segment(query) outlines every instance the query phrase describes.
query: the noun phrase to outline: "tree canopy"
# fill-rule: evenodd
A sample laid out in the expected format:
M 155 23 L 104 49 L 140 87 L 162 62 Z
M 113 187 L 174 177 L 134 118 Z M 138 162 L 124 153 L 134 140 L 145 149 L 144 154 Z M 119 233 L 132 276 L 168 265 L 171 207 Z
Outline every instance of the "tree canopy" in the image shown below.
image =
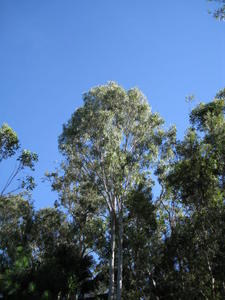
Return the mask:
M 162 118 L 157 114 L 152 112 L 144 95 L 136 88 L 127 91 L 113 81 L 105 85 L 96 87 L 84 94 L 84 104 L 73 113 L 59 138 L 59 148 L 63 155 L 63 161 L 54 172 L 46 174 L 53 190 L 57 191 L 58 197 L 54 207 L 35 210 L 27 192 L 31 191 L 34 185 L 22 184 L 24 169 L 33 171 L 38 156 L 27 150 L 22 150 L 17 135 L 9 126 L 4 124 L 0 130 L 0 145 L 1 161 L 16 157 L 17 165 L 0 196 L 0 294 L 3 299 L 118 299 L 156 299 L 211 299 L 222 300 L 225 296 L 225 249 L 224 245 L 225 221 L 224 191 L 225 185 L 225 94 L 224 89 L 218 92 L 211 102 L 198 104 L 190 113 L 190 124 L 183 138 L 177 139 L 175 126 L 165 130 Z M 8 190 L 15 178 L 20 179 L 19 187 Z M 158 189 L 153 189 L 155 183 Z

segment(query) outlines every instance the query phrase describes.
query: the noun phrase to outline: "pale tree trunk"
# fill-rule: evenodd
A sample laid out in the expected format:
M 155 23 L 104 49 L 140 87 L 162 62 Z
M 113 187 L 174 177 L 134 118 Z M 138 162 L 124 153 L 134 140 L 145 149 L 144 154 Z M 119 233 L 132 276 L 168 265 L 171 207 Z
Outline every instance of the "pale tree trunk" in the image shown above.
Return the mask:
M 211 283 L 212 295 L 213 299 L 216 299 L 215 283 L 215 279 L 213 275 L 212 269 L 207 253 L 206 255 L 207 261 L 209 273 L 211 278 Z
M 111 212 L 110 216 L 111 228 L 111 251 L 110 260 L 109 279 L 109 287 L 108 300 L 114 300 L 115 290 L 115 245 L 116 247 L 115 234 L 116 227 L 115 220 L 115 216 L 114 212 Z
M 117 276 L 117 300 L 121 300 L 122 290 L 122 281 L 123 263 L 123 217 L 122 208 L 119 214 L 118 227 L 119 232 L 118 237 L 118 259 Z

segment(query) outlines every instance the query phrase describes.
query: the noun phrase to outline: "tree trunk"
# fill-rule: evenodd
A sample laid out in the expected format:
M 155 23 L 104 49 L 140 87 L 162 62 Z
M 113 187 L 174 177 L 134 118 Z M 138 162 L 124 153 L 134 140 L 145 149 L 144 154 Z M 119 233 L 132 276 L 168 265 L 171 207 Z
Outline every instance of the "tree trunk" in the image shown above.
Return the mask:
M 122 280 L 123 262 L 123 216 L 122 211 L 120 211 L 118 223 L 118 228 L 119 232 L 118 237 L 118 259 L 117 276 L 117 300 L 121 300 L 122 288 Z
M 110 215 L 111 229 L 111 253 L 110 260 L 109 279 L 109 287 L 108 300 L 114 300 L 115 288 L 115 226 L 116 228 L 115 219 L 115 215 L 113 211 Z

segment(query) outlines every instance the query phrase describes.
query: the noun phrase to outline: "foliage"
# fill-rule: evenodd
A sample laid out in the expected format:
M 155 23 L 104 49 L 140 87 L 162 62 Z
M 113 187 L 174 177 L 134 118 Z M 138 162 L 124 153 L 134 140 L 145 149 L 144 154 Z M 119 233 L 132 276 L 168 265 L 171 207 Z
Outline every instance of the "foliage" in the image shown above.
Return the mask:
M 214 17 L 219 20 L 225 20 L 225 0 L 207 0 L 211 2 L 212 1 L 216 2 L 218 3 L 218 7 L 215 10 L 213 14 Z
M 57 175 L 53 174 L 54 181 L 53 188 L 62 182 L 69 182 L 68 187 L 72 190 L 72 194 L 77 193 L 81 190 L 84 183 L 89 185 L 95 194 L 91 199 L 98 205 L 98 209 L 103 212 L 107 211 L 110 218 L 111 231 L 109 233 L 111 237 L 111 255 L 112 259 L 110 262 L 110 293 L 113 299 L 114 279 L 115 242 L 117 242 L 118 255 L 117 268 L 117 298 L 120 299 L 122 286 L 122 269 L 123 219 L 126 209 L 126 203 L 129 193 L 133 190 L 134 186 L 145 182 L 146 186 L 150 187 L 152 185 L 151 172 L 157 157 L 159 148 L 165 135 L 162 129 L 163 120 L 156 113 L 152 113 L 146 99 L 142 93 L 136 88 L 126 91 L 114 82 L 110 82 L 106 85 L 96 87 L 84 94 L 84 105 L 73 113 L 72 117 L 63 128 L 63 132 L 59 139 L 59 147 L 66 159 L 66 161 L 63 166 L 64 173 L 63 178 L 59 179 Z
M 59 144 L 65 160 L 55 172 L 47 174 L 53 189 L 59 193 L 54 207 L 34 210 L 33 205 L 20 193 L 3 193 L 0 197 L 0 289 L 3 299 L 105 299 L 113 295 L 117 299 L 144 299 L 148 300 L 175 299 L 209 299 L 222 300 L 225 296 L 225 249 L 224 245 L 225 223 L 225 149 L 225 89 L 219 91 L 213 101 L 199 104 L 190 112 L 190 126 L 181 140 L 177 140 L 175 126 L 166 131 L 162 131 L 162 121 L 158 115 L 152 113 L 140 91 L 136 89 L 126 91 L 116 84 L 112 82 L 106 85 L 95 88 L 84 95 L 84 106 L 77 110 L 64 128 Z M 16 134 L 5 124 L 1 129 L 1 160 L 13 157 L 20 148 Z M 25 149 L 18 157 L 18 162 L 21 167 L 33 170 L 37 156 Z M 123 272 L 122 295 L 114 293 L 110 295 L 110 268 L 113 264 L 115 275 L 113 281 Z M 117 255 L 112 263 L 112 225 L 114 223 L 114 241 L 117 248 Z M 152 172 L 158 180 L 158 194 L 154 195 Z
M 33 171 L 35 164 L 38 160 L 37 154 L 25 149 L 24 149 L 19 152 L 17 159 L 17 162 L 9 177 L 6 181 L 1 191 L 0 195 L 3 196 L 7 194 L 9 195 L 19 191 L 26 192 L 32 191 L 35 186 L 34 178 L 28 174 L 27 176 L 18 178 L 18 175 L 22 173 L 24 169 L 29 169 Z M 0 162 L 13 156 L 19 151 L 20 147 L 19 140 L 16 133 L 6 124 L 3 124 L 0 130 Z M 19 183 L 17 186 L 14 182 L 16 178 Z M 8 191 L 10 186 L 13 186 L 12 190 Z
M 66 220 L 65 214 L 55 209 L 45 209 L 35 212 L 27 200 L 14 198 L 2 198 L 0 203 L 4 208 L 0 217 L 1 226 L 0 229 L 0 248 L 1 252 L 0 261 L 0 269 L 1 283 L 0 287 L 5 299 L 45 299 L 55 299 L 71 294 L 80 296 L 97 287 L 97 283 L 92 278 L 91 268 L 93 264 L 93 258 L 89 255 L 81 255 L 79 247 L 74 241 L 74 229 L 72 224 Z
M 0 129 L 0 162 L 4 159 L 10 157 L 15 154 L 19 147 L 19 141 L 17 135 L 7 124 L 3 124 L 1 128 Z

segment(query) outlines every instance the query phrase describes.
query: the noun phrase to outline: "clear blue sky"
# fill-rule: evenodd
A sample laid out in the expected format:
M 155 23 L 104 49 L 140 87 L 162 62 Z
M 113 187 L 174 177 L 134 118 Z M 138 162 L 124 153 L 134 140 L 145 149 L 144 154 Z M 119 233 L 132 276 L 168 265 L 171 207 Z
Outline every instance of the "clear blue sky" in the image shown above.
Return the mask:
M 56 165 L 55 161 L 60 159 L 58 151 L 57 139 L 62 129 L 62 124 L 68 120 L 74 109 L 82 104 L 82 94 L 93 86 L 105 83 L 110 80 L 116 81 L 126 88 L 138 86 L 148 98 L 153 111 L 158 111 L 165 120 L 167 125 L 176 124 L 180 136 L 182 136 L 188 124 L 188 106 L 185 102 L 185 96 L 194 93 L 198 101 L 210 101 L 219 89 L 225 87 L 225 23 L 217 21 L 207 14 L 211 4 L 204 0 L 70 0 L 0 0 L 0 124 L 6 122 L 17 132 L 23 146 L 38 153 L 39 159 L 35 174 L 38 185 L 33 194 L 36 207 L 44 207 L 52 204 L 56 198 L 47 183 L 40 182 L 46 170 L 52 171 Z M 0 172 L 0 185 L 9 170 L 4 165 Z

